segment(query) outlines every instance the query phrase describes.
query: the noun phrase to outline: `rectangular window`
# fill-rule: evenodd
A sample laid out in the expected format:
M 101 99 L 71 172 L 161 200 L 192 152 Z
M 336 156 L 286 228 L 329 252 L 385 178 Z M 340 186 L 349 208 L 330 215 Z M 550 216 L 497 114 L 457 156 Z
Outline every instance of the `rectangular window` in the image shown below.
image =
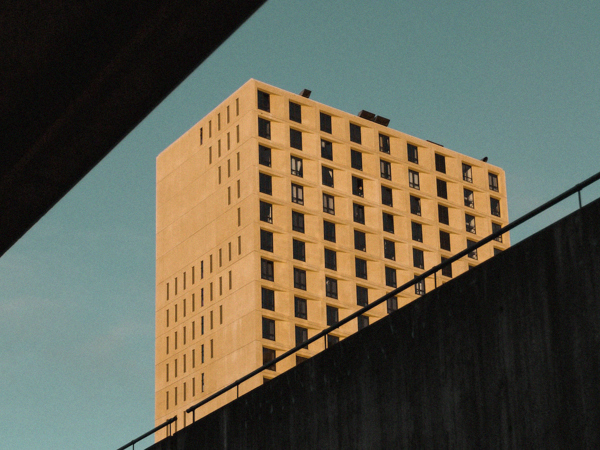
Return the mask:
M 337 280 L 332 278 L 327 277 L 325 278 L 326 296 L 328 297 L 337 299 L 338 297 L 338 291 Z
M 362 315 L 357 317 L 357 322 L 358 330 L 360 330 L 368 326 L 369 324 L 369 317 L 367 316 Z
M 465 188 L 464 191 L 464 205 L 471 208 L 474 208 L 474 195 L 473 191 L 470 190 Z
M 301 123 L 301 105 L 290 101 L 289 104 L 289 119 L 296 122 Z
M 500 254 L 501 252 L 502 254 L 502 250 L 498 248 L 494 247 L 493 251 L 493 255 L 496 256 Z
M 240 115 L 239 114 L 239 98 L 236 98 L 236 116 Z
M 210 311 L 210 328 L 212 331 L 214 323 L 213 319 L 214 315 L 213 316 L 213 311 Z
M 443 205 L 438 205 L 438 219 L 440 223 L 444 224 L 449 225 L 449 211 L 447 207 Z
M 201 335 L 204 335 L 204 316 L 202 316 L 201 319 Z
M 450 234 L 447 232 L 441 230 L 439 231 L 440 239 L 440 248 L 444 250 L 451 251 L 451 247 Z
M 361 144 L 362 139 L 361 138 L 361 127 L 358 125 L 351 123 L 350 124 L 350 140 L 355 143 Z
M 214 350 L 213 339 L 211 339 L 210 342 L 210 357 L 213 358 L 214 356 Z
M 332 160 L 333 160 L 333 156 L 332 143 L 326 140 L 321 139 L 321 157 L 325 159 Z
M 489 182 L 489 186 L 490 190 L 498 192 L 499 191 L 498 176 L 495 174 L 490 173 L 488 174 Z
M 471 215 L 465 213 L 465 217 L 466 231 L 472 233 L 476 234 L 476 228 L 475 217 Z
M 361 224 L 365 224 L 365 214 L 364 207 L 365 206 L 354 203 L 353 206 L 353 215 L 354 221 Z
M 411 196 L 410 197 L 410 205 L 411 213 L 416 215 L 421 216 L 421 199 L 417 197 Z
M 437 192 L 437 196 L 444 199 L 447 199 L 447 185 L 446 181 L 440 179 L 436 179 Z
M 495 216 L 500 217 L 500 202 L 499 200 L 492 197 L 490 198 L 491 214 Z
M 261 249 L 266 251 L 273 252 L 273 233 L 266 230 L 261 229 L 260 231 L 261 245 Z
M 275 341 L 275 322 L 274 320 L 263 317 L 262 320 L 262 335 L 263 339 L 267 339 L 270 340 Z
M 291 201 L 298 204 L 303 205 L 304 203 L 303 186 L 302 186 L 292 183 L 291 186 Z
M 472 175 L 472 166 L 468 165 L 469 164 L 462 163 L 462 176 L 464 181 L 471 183 L 473 182 Z
M 297 326 L 295 326 L 295 338 L 296 346 L 299 346 L 308 340 L 308 330 L 305 328 Z M 306 345 L 302 347 L 308 349 L 308 345 Z
M 259 117 L 258 120 L 258 136 L 267 139 L 271 139 L 271 132 L 270 121 L 267 120 Z
M 326 308 L 326 315 L 327 325 L 330 326 L 336 324 L 339 320 L 339 315 L 338 308 L 331 306 L 327 305 Z
M 323 193 L 323 211 L 326 213 L 334 215 L 335 214 L 335 210 L 334 197 L 331 195 Z
M 383 219 L 383 231 L 391 233 L 394 233 L 394 218 L 392 214 L 389 214 L 384 212 L 382 213 Z
M 418 164 L 418 150 L 417 146 L 411 144 L 407 144 L 407 153 L 408 161 L 413 163 Z
M 336 242 L 336 230 L 335 223 L 330 222 L 324 220 L 323 224 L 324 226 L 324 239 L 331 242 Z
M 294 287 L 298 289 L 305 290 L 306 290 L 306 271 L 301 269 L 295 268 L 294 269 Z
M 397 310 L 398 308 L 398 306 L 397 297 L 392 297 L 387 299 L 387 313 L 389 314 Z
M 274 281 L 274 262 L 269 260 L 263 259 L 261 257 L 261 278 L 270 281 Z
M 263 173 L 259 173 L 259 182 L 260 192 L 265 194 L 272 195 L 272 180 L 271 176 Z
M 323 166 L 322 167 L 322 184 L 329 187 L 334 187 L 334 173 L 333 169 Z
M 297 297 L 294 298 L 294 303 L 295 317 L 302 319 L 307 319 L 307 300 L 303 298 Z
M 298 365 L 307 360 L 308 360 L 308 358 L 299 356 L 300 355 L 296 355 L 296 365 Z
M 327 133 L 332 133 L 332 123 L 331 116 L 322 112 L 320 112 L 320 130 Z
M 270 96 L 268 93 L 258 90 L 257 96 L 258 98 L 258 109 L 268 112 L 270 112 Z
M 304 233 L 305 229 L 304 220 L 304 214 L 294 211 L 292 211 L 292 229 L 295 231 L 299 232 Z
M 414 222 L 411 222 L 412 239 L 415 241 L 419 242 L 423 242 L 423 237 L 422 224 Z
M 413 248 L 413 266 L 417 268 L 424 269 L 424 255 L 423 251 L 415 248 Z
M 335 251 L 330 249 L 325 248 L 324 250 L 325 268 L 332 270 L 337 270 L 337 255 Z
M 367 279 L 367 261 L 363 259 L 359 258 L 355 258 L 355 276 L 359 278 Z
M 290 128 L 290 147 L 300 150 L 302 150 L 302 134 L 300 131 L 293 129 Z
M 293 240 L 293 258 L 297 260 L 304 261 L 305 261 L 305 242 L 294 239 Z
M 419 190 L 420 186 L 419 173 L 411 170 L 409 170 L 409 187 Z
M 292 155 L 290 160 L 291 168 L 291 174 L 295 176 L 302 177 L 303 177 L 303 160 L 300 158 L 293 156 Z
M 358 170 L 362 170 L 363 169 L 362 160 L 362 153 L 358 151 L 354 150 L 351 150 L 351 167 Z
M 352 189 L 353 195 L 359 196 L 360 197 L 364 197 L 363 179 L 352 176 Z
M 263 365 L 265 365 L 276 359 L 276 352 L 275 350 L 263 347 Z M 276 364 L 273 364 L 269 366 L 267 370 L 271 370 L 275 371 L 276 369 Z
M 382 134 L 379 134 L 379 143 L 380 151 L 389 154 L 390 152 L 390 137 Z
M 260 220 L 269 223 L 273 223 L 272 206 L 271 204 L 261 201 L 260 202 Z
M 361 306 L 363 307 L 368 305 L 368 289 L 365 287 L 356 285 L 356 289 L 357 301 L 357 305 Z
M 415 287 L 415 294 L 418 295 L 423 295 L 426 293 L 425 284 L 425 280 L 420 280 L 414 285 Z M 415 278 L 417 277 L 416 275 Z
M 382 185 L 381 188 L 381 192 L 382 204 L 388 206 L 393 207 L 393 198 L 392 189 L 388 187 Z
M 385 179 L 390 180 L 392 179 L 391 166 L 391 165 L 388 161 L 380 160 L 380 173 L 381 177 Z
M 494 233 L 498 231 L 502 228 L 500 224 L 492 222 L 492 233 Z M 494 240 L 498 242 L 502 242 L 502 235 L 498 235 Z
M 262 286 L 261 291 L 262 308 L 265 309 L 273 311 L 275 310 L 274 299 L 274 291 L 263 287 Z
M 396 270 L 393 268 L 385 266 L 385 271 L 386 285 L 390 287 L 397 287 Z
M 339 336 L 327 335 L 327 348 L 328 348 L 338 343 L 339 343 Z
M 445 156 L 436 153 L 435 156 L 435 163 L 436 171 L 443 173 L 446 173 L 446 169 Z
M 357 230 L 354 230 L 354 249 L 362 251 L 366 251 L 366 237 L 365 233 Z
M 384 257 L 391 260 L 395 260 L 396 255 L 395 248 L 395 242 L 390 240 L 384 239 Z
M 472 259 L 477 260 L 478 258 L 477 249 L 475 248 L 468 253 L 468 257 Z M 467 239 L 467 248 L 469 248 L 477 244 L 477 242 L 472 240 Z
M 450 277 L 452 277 L 452 265 L 450 264 L 444 267 L 443 267 L 441 271 L 443 276 Z M 441 263 L 443 263 L 447 261 L 448 259 L 449 258 L 441 257 Z
M 271 149 L 267 147 L 260 145 L 259 146 L 259 164 L 269 167 L 271 167 Z

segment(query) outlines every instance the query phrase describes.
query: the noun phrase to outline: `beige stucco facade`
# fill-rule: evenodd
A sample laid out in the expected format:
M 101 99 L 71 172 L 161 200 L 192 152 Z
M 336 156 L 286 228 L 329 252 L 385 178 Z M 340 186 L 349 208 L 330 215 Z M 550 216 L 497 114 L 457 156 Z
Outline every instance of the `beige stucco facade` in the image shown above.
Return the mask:
M 190 422 L 184 410 L 263 364 L 263 356 L 279 355 L 295 346 L 298 338 L 310 337 L 327 327 L 327 320 L 341 319 L 360 308 L 357 303 L 374 300 L 393 289 L 393 273 L 397 287 L 435 265 L 492 232 L 492 227 L 508 224 L 505 175 L 500 168 L 390 128 L 251 79 L 157 157 L 156 320 L 156 424 L 178 415 L 177 429 Z M 510 241 L 507 233 L 502 242 L 494 241 L 452 265 L 452 273 L 428 279 L 424 285 L 427 292 L 506 248 Z M 372 322 L 418 297 L 415 288 L 401 294 L 396 301 L 373 308 L 362 323 Z M 297 364 L 297 358 L 291 357 L 241 385 L 240 395 Z M 196 410 L 197 419 L 234 398 L 235 390 Z M 323 350 L 326 342 L 319 340 L 297 354 L 307 358 Z M 333 334 L 341 339 L 357 331 L 355 320 Z

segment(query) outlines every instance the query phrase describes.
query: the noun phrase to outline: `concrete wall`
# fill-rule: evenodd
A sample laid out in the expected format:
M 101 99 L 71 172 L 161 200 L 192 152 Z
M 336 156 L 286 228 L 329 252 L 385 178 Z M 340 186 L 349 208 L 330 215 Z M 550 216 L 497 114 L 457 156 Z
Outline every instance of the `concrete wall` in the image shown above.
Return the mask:
M 257 389 L 151 447 L 155 449 L 230 448 L 340 448 L 600 448 L 600 229 L 600 201 L 596 201 L 472 270 Z

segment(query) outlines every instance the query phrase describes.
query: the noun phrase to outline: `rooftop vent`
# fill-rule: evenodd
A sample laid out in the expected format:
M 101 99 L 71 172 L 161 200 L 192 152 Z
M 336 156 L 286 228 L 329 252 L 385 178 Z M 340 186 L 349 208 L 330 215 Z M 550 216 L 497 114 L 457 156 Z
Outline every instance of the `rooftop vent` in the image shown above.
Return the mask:
M 444 145 L 440 144 L 430 140 L 427 140 L 427 142 L 429 142 L 435 145 L 442 147 L 444 147 Z
M 310 98 L 312 91 L 307 89 L 303 89 L 300 93 L 301 96 L 306 98 Z
M 374 121 L 376 116 L 372 113 L 368 111 L 364 110 L 361 110 L 358 114 L 359 117 L 372 121 Z
M 388 119 L 382 116 L 377 115 L 375 118 L 375 122 L 379 124 L 387 127 L 389 125 L 390 119 Z

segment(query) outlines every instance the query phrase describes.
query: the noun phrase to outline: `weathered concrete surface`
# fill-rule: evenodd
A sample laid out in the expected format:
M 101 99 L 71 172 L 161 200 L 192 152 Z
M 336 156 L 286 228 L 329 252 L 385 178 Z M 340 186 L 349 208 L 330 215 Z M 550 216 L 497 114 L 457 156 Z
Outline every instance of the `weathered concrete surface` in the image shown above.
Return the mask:
M 423 448 L 600 448 L 600 201 L 596 201 L 476 268 L 279 377 L 150 448 L 154 449 L 239 448 L 272 449 Z

